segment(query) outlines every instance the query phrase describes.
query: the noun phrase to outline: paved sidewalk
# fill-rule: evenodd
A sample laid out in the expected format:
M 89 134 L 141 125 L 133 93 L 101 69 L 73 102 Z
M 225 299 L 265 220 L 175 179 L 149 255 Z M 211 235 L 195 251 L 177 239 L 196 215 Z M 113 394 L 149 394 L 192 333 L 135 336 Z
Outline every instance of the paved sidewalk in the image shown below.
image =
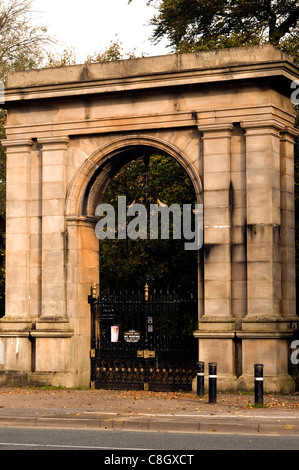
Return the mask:
M 214 432 L 244 434 L 270 434 L 299 435 L 299 395 L 280 396 L 276 395 L 264 395 L 264 408 L 254 407 L 254 394 L 227 394 L 217 393 L 217 404 L 209 404 L 207 396 L 200 398 L 191 393 L 173 393 L 93 390 L 80 390 L 33 388 L 0 388 L 0 426 L 27 427 L 52 427 L 102 429 L 115 429 L 153 431 L 208 432 Z

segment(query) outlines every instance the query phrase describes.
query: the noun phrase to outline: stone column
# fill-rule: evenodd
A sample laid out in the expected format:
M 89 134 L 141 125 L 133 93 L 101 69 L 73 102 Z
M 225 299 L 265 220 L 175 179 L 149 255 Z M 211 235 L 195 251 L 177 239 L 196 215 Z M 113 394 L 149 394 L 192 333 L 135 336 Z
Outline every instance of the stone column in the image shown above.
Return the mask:
M 280 227 L 281 223 L 280 204 L 280 133 L 281 127 L 277 124 L 265 122 L 261 123 L 243 123 L 246 133 L 246 180 L 247 202 L 247 249 L 248 311 L 246 321 L 260 321 L 264 319 L 271 321 L 280 318 L 281 310 L 281 278 Z
M 247 213 L 247 314 L 242 323 L 242 332 L 237 335 L 242 338 L 242 362 L 243 374 L 239 380 L 239 388 L 249 388 L 254 386 L 254 363 L 264 363 L 265 391 L 292 391 L 294 385 L 287 372 L 288 368 L 288 338 L 290 333 L 289 324 L 282 316 L 281 255 L 281 154 L 280 131 L 284 127 L 275 121 L 263 122 L 244 122 L 243 126 L 246 131 L 246 169 Z
M 231 201 L 232 223 L 232 234 L 231 238 L 232 242 L 231 250 L 232 256 L 232 315 L 236 320 L 236 325 L 238 329 L 242 323 L 242 318 L 247 314 L 247 275 L 246 252 L 246 162 L 245 139 L 244 131 L 237 124 L 232 134 L 231 183 Z
M 42 179 L 41 183 L 42 187 L 42 215 L 41 213 L 42 221 L 42 240 L 41 244 L 42 254 L 41 259 L 42 264 L 41 285 L 41 318 L 55 318 L 62 319 L 66 317 L 66 279 L 65 256 L 65 220 L 64 209 L 67 186 L 67 153 L 68 137 L 50 137 L 38 139 L 42 149 Z
M 67 314 L 72 328 L 75 334 L 75 341 L 72 353 L 76 359 L 77 374 L 78 386 L 85 386 L 90 383 L 90 375 L 91 367 L 90 360 L 91 338 L 91 317 L 90 306 L 87 301 L 91 286 L 95 283 L 98 288 L 99 280 L 99 241 L 96 237 L 95 232 L 95 226 L 98 219 L 92 217 L 78 216 L 68 216 L 66 221 L 67 225 L 67 301 Z
M 294 139 L 298 132 L 296 129 L 286 128 L 281 133 L 281 271 L 282 293 L 281 312 L 283 317 L 290 320 L 299 321 L 296 312 L 296 277 L 295 254 L 295 210 L 294 187 Z
M 55 385 L 74 386 L 76 378 L 76 367 L 72 353 L 73 337 L 73 331 L 70 326 L 66 311 L 66 263 L 65 202 L 67 187 L 67 151 L 68 137 L 59 137 L 38 138 L 40 153 L 39 182 L 38 198 L 35 202 L 36 206 L 36 215 L 39 219 L 38 234 L 34 233 L 34 239 L 38 236 L 35 248 L 39 253 L 40 278 L 38 318 L 34 319 L 34 327 L 30 332 L 32 347 L 32 380 L 38 383 L 51 383 Z
M 3 347 L 3 367 L 5 371 L 12 371 L 21 384 L 22 379 L 30 369 L 31 363 L 31 345 L 29 339 L 29 331 L 31 326 L 30 309 L 30 191 L 30 176 L 32 139 L 23 140 L 6 140 L 1 143 L 6 149 L 7 164 L 6 165 L 7 183 L 6 206 L 6 302 L 5 315 L 0 321 L 0 336 Z
M 235 320 L 232 316 L 231 311 L 231 214 L 230 202 L 231 182 L 231 140 L 233 125 L 229 123 L 202 126 L 198 129 L 203 133 L 203 175 L 204 199 L 204 314 L 199 320 L 199 329 L 195 336 L 199 338 L 199 359 L 208 362 L 217 362 L 218 366 L 219 384 L 220 389 L 234 389 L 235 385 L 234 362 L 234 345 L 233 340 L 234 336 Z

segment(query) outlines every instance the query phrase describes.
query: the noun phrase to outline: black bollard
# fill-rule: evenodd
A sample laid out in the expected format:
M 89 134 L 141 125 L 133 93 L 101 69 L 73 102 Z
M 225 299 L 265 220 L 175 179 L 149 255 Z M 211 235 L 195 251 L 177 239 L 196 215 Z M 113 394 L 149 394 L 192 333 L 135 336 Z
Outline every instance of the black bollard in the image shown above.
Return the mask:
M 254 365 L 255 375 L 255 404 L 263 406 L 263 364 L 256 364 Z
M 197 396 L 199 396 L 203 397 L 204 395 L 204 362 L 200 361 L 198 362 L 197 363 Z
M 211 362 L 213 363 L 209 363 L 209 403 L 214 405 L 217 401 L 217 363 Z

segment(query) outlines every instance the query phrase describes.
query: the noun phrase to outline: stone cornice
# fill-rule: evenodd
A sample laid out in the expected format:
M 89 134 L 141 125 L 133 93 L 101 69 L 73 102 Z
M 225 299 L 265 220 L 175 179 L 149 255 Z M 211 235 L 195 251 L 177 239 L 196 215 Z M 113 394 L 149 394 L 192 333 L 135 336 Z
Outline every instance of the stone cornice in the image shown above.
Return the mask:
M 292 127 L 286 126 L 284 130 L 283 129 L 282 134 L 292 137 L 293 139 L 299 136 L 299 129 Z
M 204 124 L 198 126 L 198 130 L 203 134 L 203 139 L 228 138 L 230 138 L 234 127 L 232 122 L 224 122 L 222 123 Z
M 242 121 L 241 126 L 244 130 L 247 136 L 266 135 L 270 133 L 276 137 L 280 137 L 281 133 L 285 132 L 287 128 L 290 129 L 289 127 L 286 127 L 285 123 L 279 121 L 275 119 L 261 120 L 258 119 L 253 121 Z
M 274 119 L 270 119 L 268 120 L 261 120 L 247 121 L 243 121 L 241 122 L 241 126 L 246 130 L 255 129 L 268 128 L 272 128 L 276 129 L 280 131 L 284 129 L 285 129 L 285 125 L 282 123 Z
M 50 136 L 52 137 L 47 137 L 39 138 L 38 141 L 40 144 L 44 145 L 48 145 L 55 144 L 53 145 L 64 143 L 62 144 L 66 144 L 69 142 L 69 138 L 66 136 Z
M 98 217 L 86 216 L 68 215 L 70 216 L 66 216 L 66 220 L 67 226 L 75 225 L 76 227 L 79 223 L 79 225 L 84 225 L 90 227 L 90 226 L 94 227 L 94 225 L 98 222 L 99 218 Z
M 287 55 L 271 46 L 258 46 L 256 47 L 226 49 L 222 51 L 204 51 L 199 53 L 177 54 L 131 60 L 118 61 L 109 63 L 82 65 L 14 73 L 9 75 L 5 96 L 8 107 L 11 103 L 21 101 L 75 97 L 79 98 L 106 93 L 120 93 L 169 87 L 205 85 L 238 80 L 253 80 L 283 77 L 289 82 L 298 79 L 298 70 Z
M 64 150 L 66 150 L 69 142 L 69 137 L 67 136 L 57 136 L 53 137 L 52 136 L 48 137 L 38 138 L 38 143 L 42 145 L 42 147 L 43 151 Z
M 70 338 L 75 335 L 73 330 L 59 330 L 55 331 L 45 330 L 33 330 L 31 331 L 30 332 L 30 337 L 37 338 Z
M 31 148 L 33 144 L 33 143 L 32 139 L 4 139 L 0 141 L 3 147 L 4 147 L 7 149 L 23 148 L 26 147 Z
M 231 67 L 230 70 L 225 69 L 211 72 L 206 71 L 181 73 L 176 73 L 172 75 L 162 75 L 154 78 L 151 76 L 137 79 L 133 78 L 127 78 L 121 81 L 115 80 L 106 81 L 101 82 L 97 81 L 93 83 L 87 82 L 67 83 L 60 85 L 44 86 L 40 86 L 35 89 L 31 88 L 24 88 L 20 91 L 16 89 L 6 89 L 5 101 L 9 108 L 10 103 L 29 100 L 56 99 L 70 97 L 76 97 L 80 98 L 95 95 L 111 93 L 120 93 L 136 91 L 153 90 L 159 88 L 185 86 L 193 86 L 202 84 L 206 86 L 210 83 L 212 84 L 230 81 L 245 80 L 255 80 L 265 78 L 271 78 L 284 77 L 290 81 L 297 80 L 297 74 L 286 71 L 281 67 L 267 64 L 266 69 L 256 70 L 254 66 L 249 69 L 245 68 Z
M 252 122 L 253 115 L 256 119 L 254 123 L 268 121 L 271 115 L 273 120 L 280 119 L 288 129 L 292 129 L 294 119 L 293 115 L 281 110 L 270 104 L 264 105 L 250 106 L 241 108 L 237 107 L 214 109 L 198 109 L 193 112 L 186 110 L 178 111 L 174 113 L 144 114 L 121 116 L 112 116 L 102 117 L 94 119 L 52 122 L 28 123 L 24 125 L 10 126 L 6 126 L 6 131 L 10 140 L 16 134 L 16 138 L 34 135 L 40 144 L 59 142 L 59 139 L 68 139 L 66 136 L 101 133 L 131 131 L 143 129 L 178 127 L 197 127 L 200 131 L 212 129 L 216 125 L 219 129 L 225 125 L 229 129 L 233 122 L 239 122 L 241 121 Z M 54 133 L 56 137 L 52 137 Z
M 242 339 L 279 339 L 290 338 L 294 335 L 292 331 L 286 332 L 288 331 L 276 331 L 260 332 L 256 331 L 248 332 L 237 331 L 236 333 L 236 337 Z

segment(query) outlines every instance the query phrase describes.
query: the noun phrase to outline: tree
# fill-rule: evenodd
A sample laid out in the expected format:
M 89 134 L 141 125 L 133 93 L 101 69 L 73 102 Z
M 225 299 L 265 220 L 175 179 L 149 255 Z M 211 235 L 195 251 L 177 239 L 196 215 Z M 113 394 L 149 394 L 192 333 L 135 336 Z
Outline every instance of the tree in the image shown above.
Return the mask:
M 296 33 L 296 27 L 299 17 L 299 8 L 297 0 L 238 0 L 234 1 L 228 0 L 162 0 L 157 4 L 156 0 L 149 0 L 149 4 L 155 2 L 158 12 L 151 20 L 151 24 L 155 27 L 153 37 L 157 42 L 166 37 L 174 51 L 178 52 L 213 49 L 220 47 L 230 47 L 268 42 L 276 46 L 280 45 L 283 39 L 287 36 L 292 38 Z
M 0 78 L 4 83 L 8 72 L 34 68 L 38 68 L 44 60 L 46 48 L 54 44 L 54 40 L 48 37 L 46 28 L 42 26 L 36 26 L 32 24 L 32 17 L 34 14 L 32 0 L 0 0 Z
M 33 24 L 33 0 L 0 0 L 0 81 L 6 82 L 8 72 L 35 69 L 42 67 L 63 67 L 77 64 L 75 50 L 71 48 L 66 49 L 60 54 L 55 51 L 54 46 L 57 42 L 48 36 L 45 26 L 37 26 Z M 5 222 L 6 188 L 5 180 L 6 170 L 6 160 L 4 148 L 0 145 L 0 317 L 4 312 L 5 284 Z M 134 51 L 128 54 L 123 53 L 122 45 L 117 38 L 107 50 L 96 52 L 87 58 L 85 63 L 104 62 L 129 58 L 136 58 Z M 5 138 L 5 127 L 6 113 L 5 109 L 0 109 L 0 140 Z
M 153 41 L 158 42 L 165 37 L 169 39 L 169 45 L 174 52 L 188 52 L 229 47 L 236 47 L 270 43 L 284 51 L 292 57 L 295 64 L 299 66 L 299 33 L 298 29 L 299 15 L 299 9 L 298 0 L 238 0 L 234 1 L 228 0 L 148 0 L 148 4 L 153 4 L 157 9 L 157 13 L 150 22 L 154 26 Z M 299 148 L 299 139 L 297 138 L 295 144 L 295 195 L 296 217 L 296 265 L 297 279 L 299 279 Z M 295 106 L 296 120 L 295 125 L 299 130 L 299 106 Z M 129 4 L 134 0 L 128 0 Z
M 85 63 L 99 63 L 115 61 L 126 59 L 133 59 L 137 58 L 136 54 L 134 49 L 131 53 L 124 53 L 122 44 L 116 35 L 115 41 L 111 41 L 110 45 L 107 49 L 100 51 L 95 52 L 87 57 Z
M 147 239 L 132 240 L 128 237 L 124 240 L 117 239 L 100 241 L 100 279 L 101 289 L 143 289 L 146 281 L 150 282 L 151 288 L 173 288 L 187 292 L 196 291 L 197 277 L 197 252 L 184 250 L 184 240 L 174 240 L 172 236 L 173 224 L 171 216 L 170 223 L 169 240 L 162 239 L 152 240 L 149 235 Z M 145 205 L 145 196 L 148 192 L 149 204 L 165 203 L 169 207 L 173 204 L 191 204 L 193 208 L 196 201 L 195 192 L 190 178 L 180 164 L 171 157 L 152 153 L 149 164 L 148 181 L 146 185 L 146 166 L 142 156 L 123 167 L 118 174 L 114 176 L 107 188 L 102 202 L 111 204 L 117 212 L 118 195 L 126 196 L 128 206 L 135 202 Z
M 51 51 L 47 53 L 47 57 L 45 65 L 45 67 L 64 67 L 74 65 L 78 64 L 77 63 L 75 51 L 73 48 L 67 48 L 69 49 L 64 49 L 62 53 L 60 54 L 54 53 Z

